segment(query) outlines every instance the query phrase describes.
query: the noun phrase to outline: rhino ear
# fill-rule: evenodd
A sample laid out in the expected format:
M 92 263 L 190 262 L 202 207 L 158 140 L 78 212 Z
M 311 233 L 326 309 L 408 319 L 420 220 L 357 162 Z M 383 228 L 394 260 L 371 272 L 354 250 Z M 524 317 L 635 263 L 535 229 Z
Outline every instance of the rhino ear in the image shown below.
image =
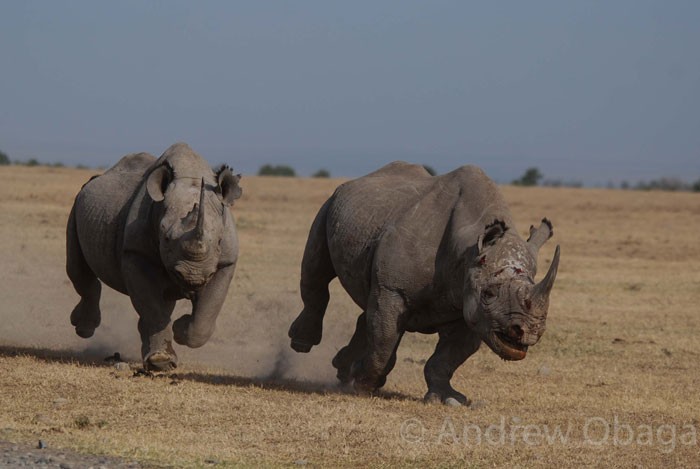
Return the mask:
M 479 236 L 477 244 L 479 252 L 481 252 L 484 246 L 490 246 L 494 244 L 499 239 L 503 236 L 508 229 L 505 223 L 501 220 L 493 220 L 495 221 L 485 227 L 485 231 Z
M 536 228 L 533 226 L 530 227 L 530 234 L 527 242 L 537 250 L 549 239 L 553 236 L 553 227 L 551 222 L 547 218 L 543 218 L 541 223 L 539 227 Z
M 148 193 L 152 200 L 158 202 L 163 200 L 165 191 L 172 180 L 172 170 L 166 165 L 161 165 L 151 172 L 147 180 L 146 187 Z
M 217 172 L 217 182 L 221 190 L 223 200 L 226 205 L 232 205 L 236 199 L 240 198 L 242 194 L 242 190 L 239 184 L 241 178 L 241 174 L 234 175 L 228 166 L 222 166 Z

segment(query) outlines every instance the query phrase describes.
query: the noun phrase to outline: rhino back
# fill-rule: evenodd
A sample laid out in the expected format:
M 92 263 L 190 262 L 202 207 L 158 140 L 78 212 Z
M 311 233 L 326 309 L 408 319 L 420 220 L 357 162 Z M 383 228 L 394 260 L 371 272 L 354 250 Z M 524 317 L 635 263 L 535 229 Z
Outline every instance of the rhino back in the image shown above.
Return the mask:
M 510 213 L 496 185 L 476 166 L 463 166 L 447 174 L 434 178 L 433 183 L 425 191 L 384 233 L 375 254 L 374 267 L 377 272 L 377 280 L 382 287 L 401 293 L 409 311 L 419 314 L 411 319 L 414 323 L 411 328 L 422 330 L 434 323 L 448 322 L 461 317 L 465 265 L 471 261 L 467 257 L 476 243 L 485 226 L 497 219 L 512 223 Z
M 387 226 L 391 224 L 423 194 L 433 179 L 422 166 L 399 162 L 394 162 L 366 176 L 348 182 L 340 186 L 333 195 L 327 212 L 326 227 L 328 245 L 331 259 L 339 280 L 349 294 L 360 307 L 365 308 L 370 285 L 372 260 L 376 246 Z
M 496 185 L 476 166 L 464 166 L 442 176 L 431 177 L 419 166 L 402 163 L 393 163 L 369 175 L 349 182 L 338 188 L 329 207 L 327 221 L 328 244 L 333 265 L 341 283 L 359 306 L 366 309 L 373 269 L 383 287 L 400 291 L 418 308 L 449 307 L 460 302 L 464 257 L 468 247 L 474 244 L 485 226 L 496 218 L 512 223 L 510 213 Z
M 100 176 L 93 179 L 83 186 L 75 201 L 76 228 L 82 252 L 88 264 L 93 271 L 105 284 L 118 291 L 126 293 L 120 266 L 120 243 L 124 223 L 131 199 L 143 180 L 144 172 L 156 161 L 155 157 L 146 153 L 126 155 L 114 166 Z

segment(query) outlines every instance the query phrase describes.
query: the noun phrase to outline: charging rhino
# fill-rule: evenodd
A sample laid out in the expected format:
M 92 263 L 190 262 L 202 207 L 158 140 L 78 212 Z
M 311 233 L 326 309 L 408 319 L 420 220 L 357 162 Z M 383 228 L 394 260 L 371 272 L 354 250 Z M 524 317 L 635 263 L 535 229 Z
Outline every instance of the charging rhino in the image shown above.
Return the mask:
M 177 366 L 177 356 L 172 347 L 173 335 L 176 343 L 199 348 L 210 338 L 233 276 L 238 256 L 238 243 L 234 220 L 228 209 L 242 192 L 239 186 L 240 175 L 235 175 L 225 166 L 215 173 L 203 158 L 182 142 L 167 149 L 160 158 L 144 153 L 126 155 L 113 167 L 86 183 L 76 197 L 67 225 L 67 274 L 81 298 L 70 317 L 77 334 L 85 339 L 91 337 L 101 321 L 99 302 L 102 282 L 129 297 L 139 316 L 138 328 L 142 343 L 142 358 L 146 369 L 167 370 Z M 176 299 L 191 299 L 193 312 L 179 318 L 169 327 Z
M 335 276 L 362 311 L 349 344 L 338 352 L 332 363 L 341 382 L 354 382 L 355 389 L 371 392 L 383 386 L 396 361 L 396 351 L 404 332 L 439 333 L 439 343 L 423 369 L 428 388 L 425 399 L 453 405 L 468 404 L 469 400 L 449 385 L 454 372 L 484 342 L 504 360 L 519 360 L 525 357 L 528 347 L 538 342 L 545 329 L 550 294 L 560 261 L 558 245 L 548 273 L 538 284 L 534 282 L 538 250 L 553 235 L 552 224 L 545 218 L 538 228 L 531 227 L 529 239 L 524 242 L 515 228 L 511 214 L 496 185 L 477 167 L 465 166 L 442 176 L 433 177 L 421 166 L 400 162 L 394 162 L 368 175 L 341 185 L 321 208 L 311 228 L 303 257 L 300 287 L 304 308 L 289 329 L 292 349 L 306 353 L 321 340 L 323 319 L 329 299 L 328 284 Z

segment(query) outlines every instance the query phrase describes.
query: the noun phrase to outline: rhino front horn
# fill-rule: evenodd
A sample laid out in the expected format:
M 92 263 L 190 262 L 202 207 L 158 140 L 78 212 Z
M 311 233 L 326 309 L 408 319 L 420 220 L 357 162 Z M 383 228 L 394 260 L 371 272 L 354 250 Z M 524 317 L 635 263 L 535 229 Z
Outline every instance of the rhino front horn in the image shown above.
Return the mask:
M 204 222 L 205 212 L 204 208 L 205 200 L 205 182 L 203 177 L 201 183 L 200 196 L 198 210 L 197 222 L 195 230 L 195 235 L 197 240 L 202 240 L 204 233 Z
M 560 247 L 557 245 L 553 259 L 546 275 L 534 288 L 533 297 L 541 300 L 540 301 L 546 300 L 548 297 L 554 284 L 557 273 L 560 254 Z

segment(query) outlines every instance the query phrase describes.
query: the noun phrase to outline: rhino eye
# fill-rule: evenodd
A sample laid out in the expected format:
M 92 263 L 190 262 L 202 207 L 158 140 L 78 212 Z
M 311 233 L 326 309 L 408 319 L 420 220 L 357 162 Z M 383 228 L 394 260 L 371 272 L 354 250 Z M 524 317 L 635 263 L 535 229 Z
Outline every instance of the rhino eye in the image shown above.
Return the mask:
M 485 300 L 491 300 L 495 298 L 498 294 L 498 289 L 495 287 L 487 287 L 482 293 L 482 298 Z

